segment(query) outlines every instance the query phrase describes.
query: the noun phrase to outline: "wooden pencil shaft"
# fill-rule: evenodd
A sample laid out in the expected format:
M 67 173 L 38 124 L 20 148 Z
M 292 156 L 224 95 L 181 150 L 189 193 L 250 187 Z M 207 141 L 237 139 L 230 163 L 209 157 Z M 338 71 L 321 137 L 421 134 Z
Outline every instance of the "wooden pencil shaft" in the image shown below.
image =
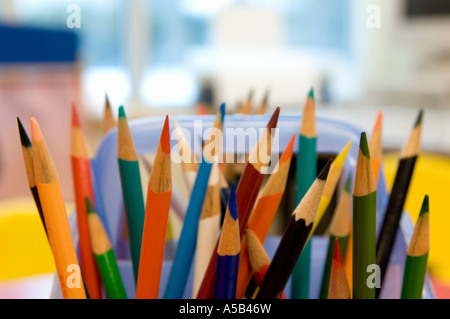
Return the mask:
M 313 223 L 306 225 L 304 219 L 295 220 L 295 216 L 292 216 L 287 228 L 280 241 L 277 251 L 276 251 L 268 270 L 265 278 L 256 298 L 259 299 L 275 299 L 279 297 L 283 290 L 292 272 L 296 262 L 301 253 L 311 231 Z
M 376 260 L 376 251 L 375 247 L 376 233 L 376 191 L 363 196 L 353 196 L 353 219 L 354 225 L 353 230 L 354 234 L 353 241 L 353 295 L 355 299 L 375 299 L 375 288 L 368 287 L 367 280 L 368 274 L 367 270 L 369 265 L 374 265 Z
M 330 279 L 332 263 L 333 260 L 335 239 L 338 239 L 342 255 L 345 256 L 346 247 L 347 247 L 348 236 L 338 237 L 331 235 L 329 239 L 328 247 L 325 261 L 325 265 L 322 278 L 322 283 L 320 293 L 320 299 L 327 299 L 328 297 Z
M 130 250 L 135 280 L 137 280 L 140 256 L 145 211 L 142 188 L 139 169 L 139 165 L 137 161 L 125 161 L 127 160 L 118 159 L 119 165 L 119 170 L 121 179 L 121 183 L 125 208 L 129 230 L 130 238 Z
M 421 299 L 422 297 L 423 289 L 425 281 L 426 272 L 428 256 L 428 252 L 424 255 L 420 256 L 407 256 L 405 266 L 403 280 L 401 295 L 401 299 Z

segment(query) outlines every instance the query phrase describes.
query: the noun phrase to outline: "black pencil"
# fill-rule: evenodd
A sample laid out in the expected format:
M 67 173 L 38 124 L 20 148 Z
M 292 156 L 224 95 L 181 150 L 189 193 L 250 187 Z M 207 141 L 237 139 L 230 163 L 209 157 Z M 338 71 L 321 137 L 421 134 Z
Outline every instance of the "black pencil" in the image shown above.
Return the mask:
M 295 209 L 281 239 L 277 249 L 258 293 L 255 299 L 276 299 L 280 297 L 299 257 L 304 247 L 313 226 L 330 167 L 331 158 L 322 170 L 298 205 Z
M 383 286 L 383 281 L 385 277 L 391 254 L 393 248 L 403 209 L 410 183 L 413 174 L 416 161 L 420 151 L 420 139 L 421 135 L 423 110 L 421 110 L 418 115 L 417 119 L 407 142 L 404 146 L 399 157 L 399 162 L 394 182 L 377 241 L 376 254 L 376 262 L 379 267 L 381 272 L 380 277 L 381 287 Z M 376 288 L 376 297 L 378 298 L 381 291 L 381 288 Z

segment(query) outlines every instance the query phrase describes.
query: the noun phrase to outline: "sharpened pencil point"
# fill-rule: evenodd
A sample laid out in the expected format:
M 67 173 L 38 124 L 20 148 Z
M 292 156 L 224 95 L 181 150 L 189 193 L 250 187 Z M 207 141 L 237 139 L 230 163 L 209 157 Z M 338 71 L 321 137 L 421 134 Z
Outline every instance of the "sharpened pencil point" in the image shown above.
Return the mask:
M 72 102 L 72 127 L 81 127 L 78 114 L 75 103 L 76 102 Z
M 276 127 L 277 125 L 278 120 L 280 111 L 280 107 L 278 106 L 275 110 L 273 114 L 266 127 L 268 129 L 272 129 Z
M 229 198 L 229 211 L 231 216 L 235 221 L 238 217 L 237 206 L 236 196 L 235 183 L 232 183 Z
M 370 153 L 367 138 L 365 131 L 361 133 L 360 142 L 360 149 L 363 155 L 369 159 L 370 159 Z
M 309 92 L 308 97 L 314 100 L 314 91 L 312 87 Z
M 221 122 L 223 126 L 225 114 L 225 103 L 222 103 L 220 107 L 221 118 Z
M 333 260 L 338 264 L 336 265 L 342 266 L 344 265 L 343 258 L 339 242 L 338 238 L 335 238 L 334 249 Z
M 429 196 L 427 195 L 425 195 L 424 198 L 419 215 L 419 217 L 427 213 L 429 213 Z
M 166 116 L 162 132 L 161 137 L 161 145 L 162 151 L 166 154 L 170 154 L 170 137 L 169 122 L 169 118 L 167 114 Z
M 20 139 L 21 141 L 21 145 L 25 147 L 29 147 L 32 146 L 31 142 L 28 135 L 25 130 L 22 123 L 19 118 L 20 117 L 17 117 L 17 121 L 19 129 Z
M 123 105 L 122 104 L 119 108 L 119 118 L 123 118 L 126 119 L 126 117 Z
M 415 123 L 414 126 L 415 127 L 419 126 L 422 122 L 423 114 L 423 110 L 420 110 L 419 112 Z
M 317 178 L 321 180 L 325 180 L 327 179 L 330 168 L 332 161 L 331 157 L 327 162 L 323 169 L 322 170 L 319 174 Z
M 291 138 L 289 143 L 281 157 L 279 161 L 280 164 L 288 160 L 292 157 L 294 143 L 296 136 L 296 134 L 293 134 L 293 135 Z
M 33 116 L 30 120 L 31 126 L 31 132 L 32 140 L 39 141 L 43 139 L 43 136 L 37 121 Z
M 91 213 L 95 213 L 95 210 L 91 201 L 89 197 L 87 196 L 85 196 L 86 206 L 88 214 Z

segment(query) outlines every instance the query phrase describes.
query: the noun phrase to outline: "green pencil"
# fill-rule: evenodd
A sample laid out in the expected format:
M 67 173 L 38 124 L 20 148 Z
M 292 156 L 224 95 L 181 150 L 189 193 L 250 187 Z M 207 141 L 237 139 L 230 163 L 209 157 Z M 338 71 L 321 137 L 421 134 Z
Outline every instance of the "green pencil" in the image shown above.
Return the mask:
M 376 282 L 371 282 L 369 277 L 371 266 L 376 264 L 376 195 L 377 191 L 371 162 L 366 133 L 362 131 L 360 140 L 353 194 L 353 229 L 354 233 L 353 242 L 353 299 L 374 299 Z
M 337 238 L 338 240 L 342 255 L 345 256 L 346 248 L 350 230 L 350 218 L 351 188 L 351 173 L 349 173 L 347 179 L 345 186 L 340 198 L 334 214 L 333 215 L 330 226 L 330 232 L 328 248 L 325 264 L 322 280 L 322 283 L 320 293 L 320 299 L 327 299 L 328 297 L 330 278 L 334 252 L 334 245 Z
M 295 207 L 299 204 L 303 197 L 315 180 L 317 173 L 317 152 L 316 147 L 317 135 L 315 113 L 315 106 L 313 89 L 311 89 L 308 95 L 306 103 L 304 108 L 302 120 L 300 128 L 296 172 L 296 180 Z M 305 246 L 293 270 L 291 288 L 291 295 L 293 299 L 309 299 L 311 250 L 311 241 L 308 241 Z
M 123 106 L 120 106 L 119 110 L 118 131 L 118 160 L 122 190 L 130 237 L 130 249 L 135 281 L 137 281 L 144 221 L 145 217 L 145 210 L 143 194 L 140 174 L 138 158 L 132 137 L 125 114 Z
M 89 197 L 85 197 L 88 214 L 88 223 L 92 247 L 95 258 L 105 290 L 108 299 L 128 299 L 125 291 L 112 246 L 102 223 L 95 211 Z
M 414 230 L 411 240 L 408 247 L 404 271 L 403 282 L 402 286 L 401 299 L 421 299 L 426 273 L 430 242 L 429 230 L 429 199 L 428 195 L 425 195 L 422 205 Z

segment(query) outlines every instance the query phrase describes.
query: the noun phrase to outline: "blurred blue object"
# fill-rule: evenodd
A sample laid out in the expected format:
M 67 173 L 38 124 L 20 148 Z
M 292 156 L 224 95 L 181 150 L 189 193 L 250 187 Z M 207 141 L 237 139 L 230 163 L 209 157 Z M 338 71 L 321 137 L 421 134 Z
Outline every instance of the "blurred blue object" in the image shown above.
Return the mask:
M 0 63 L 32 63 L 55 62 L 72 62 L 76 61 L 78 43 L 77 35 L 73 32 L 69 30 L 65 31 L 42 29 L 27 27 L 8 26 L 0 24 Z

